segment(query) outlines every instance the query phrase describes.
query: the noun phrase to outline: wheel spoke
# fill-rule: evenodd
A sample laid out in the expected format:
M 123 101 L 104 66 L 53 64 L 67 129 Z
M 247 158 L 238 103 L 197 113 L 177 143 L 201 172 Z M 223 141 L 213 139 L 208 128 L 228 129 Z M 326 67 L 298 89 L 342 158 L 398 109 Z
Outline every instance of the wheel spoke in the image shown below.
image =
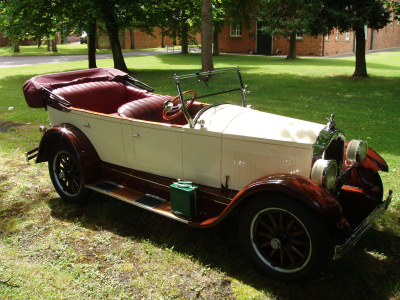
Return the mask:
M 267 224 L 265 222 L 261 221 L 260 220 L 260 224 L 266 228 L 270 233 L 273 233 L 274 230 Z
M 270 235 L 266 233 L 261 232 L 257 232 L 257 236 L 258 235 L 271 239 L 272 239 L 272 235 Z
M 273 258 L 271 257 L 275 254 L 277 249 L 273 248 L 269 255 L 269 258 Z
M 292 219 L 288 225 L 285 229 L 287 232 L 291 232 L 290 231 L 295 223 L 296 222 Z
M 308 243 L 303 241 L 297 240 L 292 240 L 292 244 L 302 246 L 307 246 L 310 244 Z
M 277 229 L 278 227 L 278 226 L 275 220 L 271 214 L 268 214 L 268 218 L 269 218 L 272 224 L 274 229 Z
M 283 214 L 279 214 L 279 227 L 280 229 L 284 229 L 284 216 Z
M 305 233 L 301 230 L 298 231 L 291 234 L 291 238 L 304 234 Z
M 271 245 L 271 241 L 267 241 L 269 242 L 266 242 L 260 245 L 261 248 L 263 248 Z
M 283 266 L 284 263 L 284 251 L 281 247 L 280 252 L 280 261 Z
M 302 258 L 304 258 L 304 256 L 296 247 L 292 246 L 289 248 L 299 256 Z
M 295 253 L 302 258 L 304 257 L 304 254 L 299 251 L 300 250 L 295 247 L 293 246 L 289 248 Z
M 296 263 L 296 261 L 294 257 L 293 254 L 290 249 L 285 250 L 286 253 L 289 257 L 293 265 L 294 264 Z

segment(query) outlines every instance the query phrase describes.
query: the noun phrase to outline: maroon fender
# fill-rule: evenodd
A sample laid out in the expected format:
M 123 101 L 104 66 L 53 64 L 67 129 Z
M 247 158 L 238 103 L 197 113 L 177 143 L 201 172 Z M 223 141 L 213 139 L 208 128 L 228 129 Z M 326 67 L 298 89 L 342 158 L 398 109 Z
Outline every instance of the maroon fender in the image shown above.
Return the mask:
M 363 165 L 352 169 L 351 180 L 344 185 L 338 198 L 338 200 L 341 204 L 344 216 L 349 217 L 365 216 L 372 212 L 378 204 L 380 204 L 382 200 L 383 194 L 382 186 L 379 186 L 379 182 L 376 182 L 375 175 L 378 171 L 388 172 L 388 166 L 384 159 L 372 149 L 368 149 L 367 157 Z
M 277 192 L 288 195 L 301 201 L 323 215 L 328 216 L 337 216 L 342 212 L 340 204 L 334 196 L 328 191 L 310 179 L 301 176 L 293 175 L 270 175 L 272 176 L 263 177 L 253 182 L 242 189 L 219 216 L 208 220 L 199 224 L 192 223 L 190 225 L 198 227 L 207 227 L 212 226 L 218 223 L 223 219 L 240 203 L 245 199 L 263 192 Z
M 377 153 L 373 150 L 372 149 L 368 149 L 367 157 L 363 165 L 363 167 L 371 169 L 375 171 L 376 172 L 381 170 L 385 172 L 388 172 L 389 169 L 387 164 L 385 160 Z
M 61 124 L 46 131 L 42 138 L 39 146 L 38 155 L 36 159 L 36 163 L 48 161 L 51 147 L 54 145 L 65 141 L 69 144 L 79 162 L 79 166 L 83 176 L 83 184 L 87 184 L 101 180 L 102 175 L 100 159 L 94 147 L 84 133 L 74 126 L 67 124 Z

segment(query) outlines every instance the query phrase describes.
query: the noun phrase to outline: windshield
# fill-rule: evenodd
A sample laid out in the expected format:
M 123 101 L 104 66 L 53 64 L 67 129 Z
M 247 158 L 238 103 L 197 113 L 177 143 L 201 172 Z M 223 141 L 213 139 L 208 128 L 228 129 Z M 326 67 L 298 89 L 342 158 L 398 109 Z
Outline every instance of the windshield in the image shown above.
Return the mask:
M 197 73 L 186 75 L 175 76 L 175 81 L 181 102 L 181 106 L 185 115 L 191 127 L 194 127 L 199 116 L 209 107 L 229 103 L 242 106 L 245 106 L 245 91 L 243 85 L 239 68 L 233 68 L 229 69 L 219 70 L 214 71 Z M 197 101 L 207 105 L 193 117 L 188 113 L 184 104 L 187 101 L 194 98 Z M 192 92 L 185 93 L 190 90 Z

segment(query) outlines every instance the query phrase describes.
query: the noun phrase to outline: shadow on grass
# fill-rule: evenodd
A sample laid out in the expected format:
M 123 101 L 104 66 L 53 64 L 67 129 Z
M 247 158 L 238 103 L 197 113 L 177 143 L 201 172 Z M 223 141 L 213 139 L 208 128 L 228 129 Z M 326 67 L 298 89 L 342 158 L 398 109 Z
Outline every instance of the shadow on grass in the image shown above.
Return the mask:
M 213 58 L 214 64 L 231 62 L 232 67 L 233 67 L 240 63 L 239 67 L 246 67 L 251 66 L 253 69 L 258 68 L 264 68 L 267 66 L 272 66 L 276 65 L 284 68 L 285 66 L 294 67 L 313 67 L 315 66 L 331 68 L 335 68 L 349 67 L 354 68 L 355 64 L 355 58 L 334 58 L 330 59 L 318 58 L 302 58 L 294 60 L 288 60 L 282 57 L 264 56 L 253 56 L 245 55 L 247 56 L 229 55 L 221 55 L 221 56 Z M 191 60 L 186 60 L 187 56 L 182 54 L 176 54 L 172 56 L 160 55 L 156 56 L 163 64 L 170 65 L 184 65 L 185 63 L 188 65 L 193 65 L 193 60 L 201 60 L 201 54 L 190 54 Z M 367 70 L 398 70 L 398 66 L 368 61 L 368 55 L 366 56 L 367 62 Z M 185 60 L 181 58 L 185 56 Z M 201 63 L 199 67 L 201 70 Z M 195 69 L 197 73 L 199 70 Z M 351 76 L 352 72 L 348 74 Z
M 51 209 L 52 217 L 73 223 L 78 222 L 87 229 L 94 230 L 101 228 L 119 236 L 131 239 L 139 242 L 148 241 L 156 247 L 174 249 L 173 251 L 191 256 L 202 265 L 225 272 L 228 276 L 237 280 L 260 291 L 275 295 L 279 299 L 390 299 L 392 295 L 400 292 L 398 284 L 400 273 L 400 256 L 390 257 L 394 252 L 388 250 L 388 243 L 397 243 L 400 238 L 389 231 L 379 232 L 375 230 L 370 231 L 348 255 L 338 262 L 328 262 L 325 268 L 326 276 L 318 280 L 302 284 L 286 284 L 265 276 L 258 271 L 245 256 L 238 239 L 238 216 L 232 216 L 211 229 L 200 229 L 191 227 L 94 192 L 88 203 L 82 206 L 68 205 L 58 199 L 48 199 L 48 204 Z M 375 247 L 372 251 L 363 251 Z

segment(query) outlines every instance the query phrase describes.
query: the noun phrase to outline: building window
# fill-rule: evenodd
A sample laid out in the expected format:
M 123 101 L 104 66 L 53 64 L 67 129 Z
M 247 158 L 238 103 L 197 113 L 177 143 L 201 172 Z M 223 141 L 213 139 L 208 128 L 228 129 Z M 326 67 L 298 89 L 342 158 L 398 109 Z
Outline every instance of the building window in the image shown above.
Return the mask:
M 325 39 L 327 42 L 329 39 L 329 34 L 326 34 Z
M 390 23 L 390 25 L 393 25 L 393 21 L 394 17 L 393 12 L 390 13 L 390 19 L 389 17 Z
M 368 35 L 367 30 L 367 25 L 364 26 L 365 40 L 367 40 L 367 33 Z
M 232 22 L 231 25 L 231 36 L 234 37 L 238 37 L 242 36 L 242 33 L 241 24 L 237 22 Z
M 346 32 L 345 36 L 345 40 L 350 40 L 350 29 L 347 29 Z
M 296 35 L 296 39 L 303 39 L 303 33 L 302 32 L 298 32 Z
M 339 40 L 339 31 L 337 27 L 336 32 L 336 38 L 335 36 L 336 40 Z

